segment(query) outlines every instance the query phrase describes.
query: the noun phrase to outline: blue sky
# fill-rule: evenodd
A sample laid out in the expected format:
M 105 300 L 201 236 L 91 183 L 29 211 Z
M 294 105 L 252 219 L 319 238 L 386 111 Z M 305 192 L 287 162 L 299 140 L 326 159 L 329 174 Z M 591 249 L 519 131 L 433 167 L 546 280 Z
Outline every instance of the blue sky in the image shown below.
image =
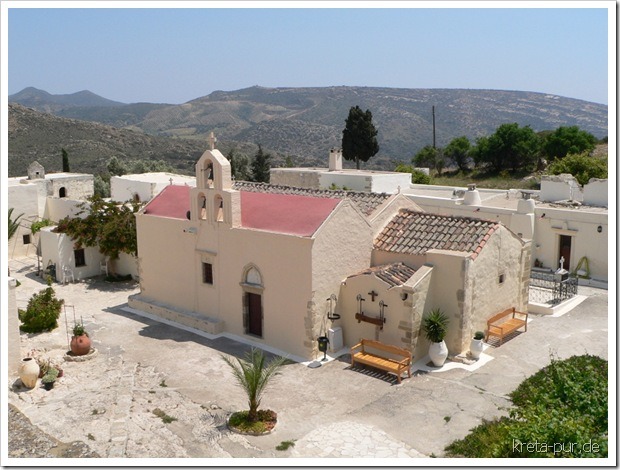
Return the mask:
M 613 16 L 615 2 L 579 2 L 580 8 L 489 8 L 501 2 L 477 3 L 487 8 L 404 8 L 421 4 L 400 2 L 400 8 L 386 8 L 375 2 L 376 8 L 352 8 L 360 3 L 341 3 L 351 8 L 264 8 L 211 8 L 193 1 L 188 9 L 120 8 L 18 8 L 22 2 L 8 2 L 8 94 L 13 94 L 30 85 L 57 94 L 88 90 L 115 101 L 181 103 L 220 90 L 234 90 L 255 85 L 268 87 L 361 86 L 411 88 L 460 88 L 517 90 L 542 92 L 607 104 L 609 74 L 616 69 L 608 65 L 609 53 L 608 9 L 590 7 L 610 5 Z M 84 5 L 89 2 L 74 2 L 61 5 Z M 121 2 L 98 5 L 118 7 Z M 137 2 L 135 6 L 149 6 L 154 4 Z M 567 1 L 546 4 L 567 5 Z

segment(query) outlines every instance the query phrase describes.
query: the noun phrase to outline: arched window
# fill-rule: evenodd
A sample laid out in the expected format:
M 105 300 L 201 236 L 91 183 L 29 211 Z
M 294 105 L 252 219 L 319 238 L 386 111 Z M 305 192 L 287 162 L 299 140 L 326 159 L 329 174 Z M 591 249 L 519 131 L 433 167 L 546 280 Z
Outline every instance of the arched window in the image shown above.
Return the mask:
M 205 160 L 203 169 L 205 186 L 208 188 L 214 188 L 214 171 L 213 162 L 210 160 Z
M 198 209 L 199 219 L 202 220 L 206 220 L 207 216 L 206 203 L 206 198 L 204 194 L 200 193 L 198 196 Z
M 224 220 L 224 213 L 223 200 L 221 196 L 217 195 L 214 199 L 214 210 L 215 220 L 218 222 L 223 222 Z
M 59 197 L 62 198 L 66 197 L 66 189 L 65 187 L 61 187 L 59 190 Z
M 244 283 L 258 286 L 262 286 L 262 278 L 260 273 L 256 267 L 252 266 L 247 269 L 244 280 Z

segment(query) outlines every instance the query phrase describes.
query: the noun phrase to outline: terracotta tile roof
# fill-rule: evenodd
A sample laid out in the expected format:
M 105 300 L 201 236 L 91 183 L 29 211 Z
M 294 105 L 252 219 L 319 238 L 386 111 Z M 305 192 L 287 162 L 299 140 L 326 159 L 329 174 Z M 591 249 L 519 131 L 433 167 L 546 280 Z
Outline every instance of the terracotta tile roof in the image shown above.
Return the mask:
M 312 189 L 270 184 L 240 181 L 235 181 L 232 188 L 241 191 L 296 195 L 323 198 L 349 199 L 367 216 L 373 213 L 377 207 L 384 203 L 392 195 L 384 193 L 375 193 L 356 191 L 330 190 Z
M 420 255 L 432 249 L 459 251 L 472 253 L 474 259 L 482 249 L 491 235 L 499 226 L 498 222 L 458 216 L 447 216 L 414 211 L 402 208 L 397 215 L 390 221 L 377 237 L 374 242 L 374 249 L 396 253 Z
M 369 268 L 361 272 L 349 277 L 352 277 L 362 275 L 369 275 L 374 273 L 377 277 L 393 287 L 402 285 L 414 275 L 416 271 L 403 263 L 393 263 L 391 264 L 383 265 Z

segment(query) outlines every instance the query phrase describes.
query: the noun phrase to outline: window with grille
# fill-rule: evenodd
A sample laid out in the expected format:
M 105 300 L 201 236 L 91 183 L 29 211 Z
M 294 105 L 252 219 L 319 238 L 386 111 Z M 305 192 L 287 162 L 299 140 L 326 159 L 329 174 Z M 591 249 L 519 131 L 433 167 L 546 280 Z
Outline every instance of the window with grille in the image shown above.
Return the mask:
M 208 284 L 213 284 L 213 266 L 211 263 L 207 263 L 203 262 L 202 265 L 202 271 L 203 283 Z

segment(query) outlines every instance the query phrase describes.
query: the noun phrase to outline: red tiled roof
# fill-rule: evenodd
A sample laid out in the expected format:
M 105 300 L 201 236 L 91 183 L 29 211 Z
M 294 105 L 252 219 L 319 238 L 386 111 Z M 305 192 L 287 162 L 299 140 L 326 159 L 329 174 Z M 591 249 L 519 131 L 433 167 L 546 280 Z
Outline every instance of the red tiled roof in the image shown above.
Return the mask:
M 374 273 L 376 277 L 377 277 L 393 287 L 402 285 L 414 275 L 416 271 L 403 263 L 394 263 L 390 264 L 384 265 L 369 268 L 361 272 L 349 277 L 352 277 L 362 275 L 370 275 Z
M 243 227 L 302 236 L 312 236 L 339 203 L 340 199 L 328 198 L 322 198 L 294 195 L 241 191 L 241 221 Z
M 465 217 L 440 215 L 401 209 L 376 238 L 374 242 L 374 248 L 380 250 L 389 252 L 418 255 L 423 254 L 432 249 L 437 249 L 467 252 L 471 253 L 474 259 L 484 246 L 491 235 L 499 226 L 498 222 Z
M 144 207 L 143 212 L 145 214 L 178 219 L 187 219 L 187 213 L 190 209 L 190 186 L 168 185 Z

